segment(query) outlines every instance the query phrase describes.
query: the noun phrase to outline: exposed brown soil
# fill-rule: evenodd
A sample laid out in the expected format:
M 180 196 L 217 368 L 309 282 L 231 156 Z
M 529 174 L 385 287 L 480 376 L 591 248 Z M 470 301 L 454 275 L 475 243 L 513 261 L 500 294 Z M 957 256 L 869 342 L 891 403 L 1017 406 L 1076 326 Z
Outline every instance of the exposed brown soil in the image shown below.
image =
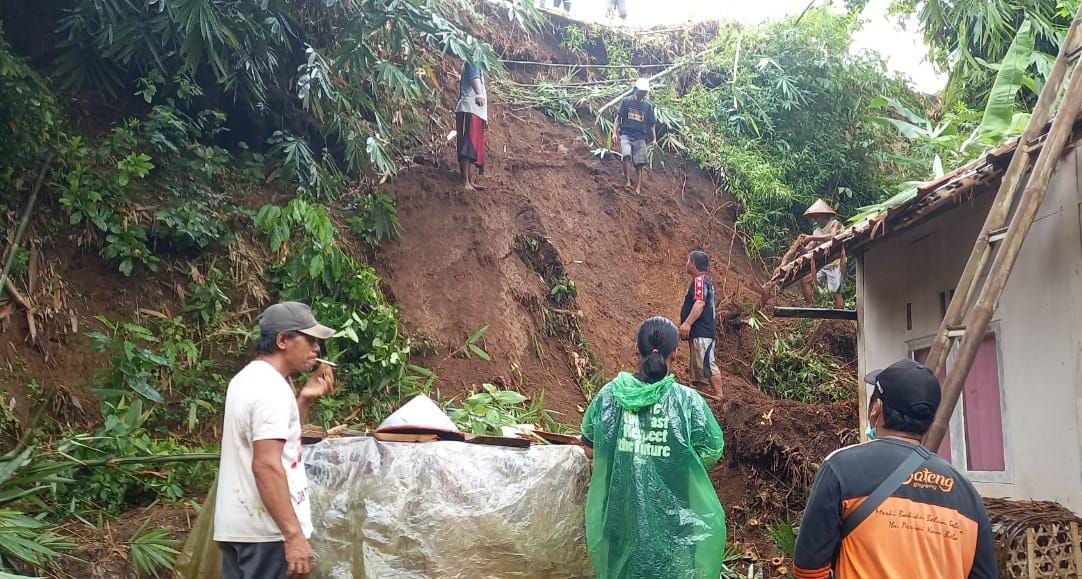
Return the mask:
M 498 93 L 490 110 L 484 190 L 467 193 L 459 185 L 452 143 L 438 157 L 401 175 L 390 189 L 398 203 L 399 216 L 406 229 L 403 239 L 380 248 L 377 267 L 412 336 L 427 343 L 419 361 L 437 372 L 443 396 L 459 395 L 482 382 L 496 382 L 534 396 L 544 393 L 546 406 L 561 412 L 563 421 L 576 424 L 586 403 L 580 366 L 587 349 L 596 357 L 604 380 L 636 364 L 634 336 L 640 322 L 653 314 L 676 318 L 690 278 L 683 269 L 689 250 L 704 249 L 712 258 L 711 273 L 718 291 L 718 361 L 725 380 L 725 404 L 713 404 L 726 434 L 729 460 L 711 472 L 719 495 L 729 511 L 735 537 L 760 555 L 775 554 L 760 525 L 795 515 L 801 508 L 817 464 L 832 450 L 856 440 L 856 410 L 854 402 L 814 405 L 772 399 L 750 383 L 750 365 L 756 345 L 756 333 L 744 324 L 725 323 L 728 312 L 747 312 L 758 296 L 764 271 L 749 261 L 725 206 L 733 200 L 717 193 L 711 178 L 681 160 L 663 154 L 645 174 L 642 194 L 625 190 L 619 160 L 594 158 L 575 128 L 555 125 L 541 113 L 500 103 Z M 551 281 L 525 262 L 515 243 L 523 235 L 545 240 L 543 261 L 554 262 L 577 285 L 578 296 L 565 319 L 577 325 L 589 348 L 563 336 L 549 336 L 540 309 L 561 310 L 547 300 Z M 851 323 L 827 322 L 814 329 L 815 340 L 843 359 L 855 359 Z M 447 356 L 482 326 L 489 326 L 483 342 L 493 361 Z M 687 379 L 687 348 L 680 348 L 677 376 Z M 441 132 L 453 129 L 451 108 L 443 109 Z M 450 87 L 444 96 L 445 106 L 454 103 Z M 783 324 L 771 323 L 766 334 Z
M 14 412 L 17 419 L 24 422 L 32 412 L 32 401 L 23 396 L 28 393 L 27 386 L 34 381 L 41 389 L 41 397 L 55 391 L 49 407 L 49 416 L 69 427 L 91 422 L 98 413 L 97 405 L 88 388 L 94 371 L 107 365 L 108 357 L 92 350 L 85 332 L 106 330 L 94 316 L 104 316 L 111 320 L 132 321 L 142 316 L 140 309 L 160 311 L 169 307 L 162 304 L 175 302 L 169 274 L 145 276 L 138 272 L 130 278 L 120 275 L 114 266 L 98 256 L 95 248 L 80 247 L 66 236 L 54 236 L 45 245 L 35 245 L 34 253 L 42 266 L 33 269 L 35 274 L 15 277 L 15 284 L 34 304 L 38 312 L 37 329 L 42 339 L 32 342 L 25 311 L 12 305 L 8 315 L 0 317 L 0 389 L 17 400 Z M 28 239 L 36 239 L 32 231 Z

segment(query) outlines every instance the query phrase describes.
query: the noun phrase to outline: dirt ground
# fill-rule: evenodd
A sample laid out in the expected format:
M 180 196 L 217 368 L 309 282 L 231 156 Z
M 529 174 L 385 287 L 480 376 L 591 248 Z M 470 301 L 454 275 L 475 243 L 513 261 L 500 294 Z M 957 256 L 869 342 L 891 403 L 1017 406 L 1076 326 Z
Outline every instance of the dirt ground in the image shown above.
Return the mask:
M 405 231 L 402 240 L 381 246 L 377 267 L 412 336 L 436 347 L 419 361 L 438 373 L 441 395 L 459 395 L 482 382 L 496 382 L 534 396 L 543 394 L 547 406 L 561 413 L 563 421 L 576 425 L 587 402 L 576 367 L 579 345 L 545 335 L 535 307 L 546 300 L 549 284 L 525 264 L 515 248 L 516 236 L 543 237 L 555 251 L 566 274 L 577 286 L 578 325 L 606 380 L 636 364 L 635 333 L 640 322 L 654 314 L 676 319 L 690 278 L 683 268 L 689 251 L 701 248 L 712 257 L 710 272 L 717 290 L 719 319 L 732 310 L 747 310 L 757 297 L 765 273 L 749 261 L 725 206 L 733 200 L 716 194 L 711 178 L 677 158 L 662 154 L 646 172 L 641 195 L 624 189 L 620 161 L 593 157 L 576 129 L 553 124 L 541 112 L 516 110 L 494 94 L 490 112 L 483 191 L 465 192 L 458 183 L 452 142 L 440 156 L 400 176 L 391 187 Z M 725 382 L 725 404 L 713 404 L 728 439 L 727 461 L 710 473 L 734 524 L 734 536 L 762 556 L 775 554 L 759 525 L 794 516 L 800 509 L 818 463 L 835 448 L 856 441 L 856 408 L 854 402 L 814 405 L 772 399 L 750 383 L 750 366 L 757 342 L 754 329 L 719 320 L 718 362 Z M 824 347 L 842 359 L 855 360 L 852 323 L 825 322 L 816 332 Z M 446 357 L 482 326 L 489 326 L 483 342 L 493 361 Z M 687 347 L 679 349 L 677 377 L 687 379 Z M 443 111 L 444 129 L 454 129 L 450 108 Z M 765 334 L 786 324 L 770 322 Z

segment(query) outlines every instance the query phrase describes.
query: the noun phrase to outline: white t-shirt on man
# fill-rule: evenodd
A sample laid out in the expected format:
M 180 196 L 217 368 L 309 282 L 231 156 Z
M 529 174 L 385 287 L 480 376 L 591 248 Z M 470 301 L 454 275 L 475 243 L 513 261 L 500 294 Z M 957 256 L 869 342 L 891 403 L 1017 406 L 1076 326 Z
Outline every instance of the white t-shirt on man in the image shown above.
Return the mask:
M 298 406 L 291 386 L 272 365 L 264 361 L 252 361 L 229 381 L 226 398 L 214 530 L 214 541 L 251 543 L 281 541 L 284 537 L 261 500 L 252 470 L 253 442 L 259 440 L 280 439 L 285 441 L 282 457 L 292 504 L 305 538 L 311 536 L 312 528 L 307 479 L 302 459 L 301 428 Z

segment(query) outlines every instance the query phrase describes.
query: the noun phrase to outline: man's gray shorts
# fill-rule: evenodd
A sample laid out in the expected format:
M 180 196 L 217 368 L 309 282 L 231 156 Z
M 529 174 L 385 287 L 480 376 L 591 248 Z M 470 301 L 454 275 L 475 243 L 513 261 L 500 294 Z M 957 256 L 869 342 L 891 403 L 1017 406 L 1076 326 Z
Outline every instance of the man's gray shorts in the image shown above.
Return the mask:
M 222 557 L 222 579 L 287 579 L 287 564 L 285 556 L 284 542 L 280 541 L 257 543 L 218 542 Z
M 831 293 L 837 293 L 841 291 L 842 281 L 843 281 L 841 267 L 837 264 L 833 264 L 824 267 L 818 270 L 816 277 L 818 284 L 826 287 Z
M 647 149 L 645 139 L 634 140 L 624 135 L 620 135 L 620 155 L 625 158 L 630 155 L 633 163 L 637 167 L 645 165 L 647 161 Z

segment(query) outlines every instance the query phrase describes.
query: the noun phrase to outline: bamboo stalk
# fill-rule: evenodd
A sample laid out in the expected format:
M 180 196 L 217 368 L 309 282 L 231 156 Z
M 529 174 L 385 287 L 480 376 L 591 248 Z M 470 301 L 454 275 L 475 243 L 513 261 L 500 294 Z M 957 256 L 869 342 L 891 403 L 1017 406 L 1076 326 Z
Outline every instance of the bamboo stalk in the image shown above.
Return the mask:
M 562 68 L 583 68 L 606 69 L 643 68 L 661 68 L 673 66 L 678 63 L 633 64 L 580 64 L 558 63 L 551 63 L 528 61 L 523 61 L 504 59 L 499 60 L 504 64 L 508 64 Z
M 733 106 L 734 110 L 739 110 L 737 96 L 737 94 L 735 90 L 739 65 L 742 42 L 742 34 L 738 34 L 737 42 L 733 64 L 732 77 L 730 84 L 734 87 L 733 94 Z
M 1070 532 L 1074 564 L 1074 571 L 1077 576 L 1082 576 L 1082 541 L 1080 541 L 1079 526 L 1077 522 L 1070 522 Z
M 1026 551 L 1027 555 L 1026 559 L 1027 567 L 1027 573 L 1026 577 L 1029 579 L 1036 579 L 1039 577 L 1037 573 L 1037 565 L 1035 553 L 1036 541 L 1036 535 L 1034 529 L 1031 527 L 1026 529 Z
M 45 176 L 53 160 L 53 153 L 49 152 L 41 169 L 31 193 L 27 206 L 24 211 L 15 235 L 14 239 L 9 247 L 7 259 L 0 275 L 0 287 L 4 287 L 15 258 L 19 245 L 27 227 L 37 198 L 44 181 Z
M 220 457 L 220 453 L 195 453 L 179 455 L 162 455 L 98 459 L 86 461 L 71 459 L 66 463 L 62 462 L 52 463 L 42 467 L 28 469 L 29 474 L 39 470 L 44 470 L 54 471 L 58 469 L 77 468 L 96 468 L 104 466 L 117 466 L 131 464 L 147 465 L 218 460 Z
M 958 350 L 954 366 L 948 374 L 943 389 L 941 403 L 934 420 L 924 439 L 926 448 L 938 448 L 949 426 L 950 417 L 956 405 L 968 374 L 1022 246 L 1045 195 L 1050 178 L 1064 151 L 1075 120 L 1082 105 L 1082 67 L 1076 64 L 1063 104 L 1048 133 L 1047 141 L 1036 162 L 999 248 L 992 263 L 986 280 L 980 290 L 976 303 L 965 321 L 965 332 Z M 974 249 L 973 257 L 978 261 L 988 260 L 986 229 Z M 940 357 L 945 359 L 946 321 L 936 339 L 940 346 Z M 959 296 L 957 289 L 951 305 L 957 314 L 968 296 Z M 966 270 L 973 278 L 966 286 L 965 293 L 970 293 L 974 287 L 970 284 L 977 279 L 976 272 Z M 1079 21 L 1077 15 L 1068 38 L 1075 36 Z M 1063 60 L 1068 46 L 1066 42 L 1061 47 L 1059 60 Z M 1012 166 L 1018 158 L 1020 151 L 1016 151 Z M 934 373 L 939 369 L 929 364 Z M 1001 189 L 1000 196 L 1004 196 L 1005 190 Z M 1078 13 L 1082 17 L 1082 5 Z
M 686 61 L 676 63 L 672 66 L 646 79 L 652 84 L 661 79 L 686 66 L 696 63 L 695 61 L 709 53 L 718 49 L 716 48 L 708 48 L 694 55 L 693 57 Z M 625 97 L 632 93 L 631 88 L 604 105 L 596 112 L 596 116 L 600 119 L 604 111 L 621 101 Z
M 784 307 L 774 306 L 773 311 L 774 317 L 797 318 L 827 319 L 848 320 L 857 320 L 857 314 L 856 310 L 826 308 L 792 307 Z

